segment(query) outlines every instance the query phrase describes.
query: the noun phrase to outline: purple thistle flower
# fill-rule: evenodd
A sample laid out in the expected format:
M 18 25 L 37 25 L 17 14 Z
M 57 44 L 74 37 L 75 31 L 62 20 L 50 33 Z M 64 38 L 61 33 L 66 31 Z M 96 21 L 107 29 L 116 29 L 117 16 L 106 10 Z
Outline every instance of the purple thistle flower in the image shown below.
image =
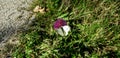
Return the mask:
M 58 18 L 54 23 L 54 28 L 55 30 L 63 26 L 67 25 L 67 22 L 61 18 Z

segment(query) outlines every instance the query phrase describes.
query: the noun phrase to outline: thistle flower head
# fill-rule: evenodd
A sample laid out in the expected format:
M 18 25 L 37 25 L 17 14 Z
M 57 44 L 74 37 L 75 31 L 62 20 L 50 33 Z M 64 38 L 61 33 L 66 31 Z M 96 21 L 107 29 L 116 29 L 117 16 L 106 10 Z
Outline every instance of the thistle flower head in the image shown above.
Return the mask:
M 67 25 L 67 22 L 61 18 L 57 19 L 54 23 L 54 28 L 55 30 L 63 26 Z

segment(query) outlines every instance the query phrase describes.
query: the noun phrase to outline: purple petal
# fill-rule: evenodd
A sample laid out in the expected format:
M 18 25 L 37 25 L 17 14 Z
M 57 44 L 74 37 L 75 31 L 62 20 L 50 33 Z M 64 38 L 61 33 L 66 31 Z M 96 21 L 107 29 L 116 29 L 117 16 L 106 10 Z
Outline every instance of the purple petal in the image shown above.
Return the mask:
M 58 18 L 54 23 L 54 28 L 55 30 L 63 26 L 67 25 L 67 22 L 61 18 Z

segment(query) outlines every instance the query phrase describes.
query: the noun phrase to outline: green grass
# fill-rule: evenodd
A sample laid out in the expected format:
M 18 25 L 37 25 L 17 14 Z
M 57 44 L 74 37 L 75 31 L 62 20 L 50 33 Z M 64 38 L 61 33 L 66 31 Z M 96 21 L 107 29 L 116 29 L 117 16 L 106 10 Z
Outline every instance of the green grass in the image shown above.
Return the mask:
M 91 0 L 93 1 L 87 0 L 36 0 L 32 5 L 32 9 L 37 5 L 39 5 L 44 8 L 48 9 L 50 11 L 46 11 L 44 14 L 38 13 L 37 12 L 36 19 L 36 20 L 30 28 L 30 29 L 20 35 L 20 45 L 17 46 L 13 54 L 13 57 L 22 58 L 26 57 L 27 58 L 83 58 L 115 58 L 120 57 L 120 1 L 118 0 L 112 1 L 114 0 Z M 57 18 L 62 18 L 67 21 L 67 22 L 71 28 L 71 31 L 68 36 L 62 37 L 58 34 L 56 32 L 53 28 L 53 23 L 56 19 Z

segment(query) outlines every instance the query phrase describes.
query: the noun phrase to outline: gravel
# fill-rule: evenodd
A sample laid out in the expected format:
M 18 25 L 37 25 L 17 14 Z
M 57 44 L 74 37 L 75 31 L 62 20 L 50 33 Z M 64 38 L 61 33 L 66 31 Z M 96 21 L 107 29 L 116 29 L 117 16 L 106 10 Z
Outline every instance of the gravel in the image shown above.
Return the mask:
M 33 0 L 0 0 L 0 44 L 4 42 L 9 39 L 9 37 L 13 34 L 18 30 L 23 28 L 27 28 L 25 27 L 30 23 L 33 18 L 33 14 L 30 10 L 29 12 L 28 9 Z M 32 19 L 31 18 L 32 16 Z

